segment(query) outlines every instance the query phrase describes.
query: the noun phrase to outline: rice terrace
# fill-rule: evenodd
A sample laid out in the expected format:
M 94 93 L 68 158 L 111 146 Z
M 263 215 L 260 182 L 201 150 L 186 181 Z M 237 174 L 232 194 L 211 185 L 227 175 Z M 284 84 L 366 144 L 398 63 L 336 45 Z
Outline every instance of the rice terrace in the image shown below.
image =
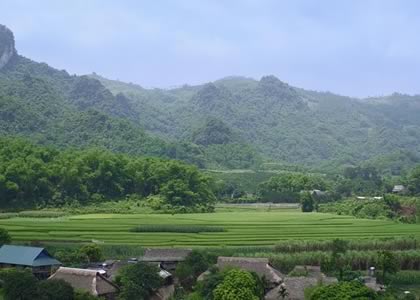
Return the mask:
M 77 215 L 54 218 L 24 218 L 20 217 L 0 220 L 0 226 L 6 228 L 16 241 L 66 242 L 82 243 L 96 241 L 106 244 L 136 244 L 140 246 L 164 247 L 173 246 L 211 247 L 230 246 L 269 246 L 285 240 L 327 240 L 335 238 L 356 239 L 376 239 L 406 237 L 420 237 L 420 224 L 403 224 L 387 220 L 380 220 L 360 219 L 353 217 L 322 213 L 303 213 L 295 209 L 282 209 L 263 211 L 255 209 L 236 209 L 232 211 L 220 209 L 212 214 L 179 214 L 175 215 L 159 214 L 97 214 Z

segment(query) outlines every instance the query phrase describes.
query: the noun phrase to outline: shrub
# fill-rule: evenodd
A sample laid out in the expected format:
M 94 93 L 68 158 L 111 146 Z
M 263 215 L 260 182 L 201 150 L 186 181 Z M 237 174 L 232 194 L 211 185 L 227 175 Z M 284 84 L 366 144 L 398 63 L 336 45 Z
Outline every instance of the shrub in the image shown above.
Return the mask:
M 310 297 L 311 300 L 347 300 L 358 299 L 362 300 L 376 299 L 376 293 L 361 283 L 357 281 L 353 281 L 351 282 L 342 282 L 335 284 L 323 286 L 318 287 L 314 289 Z
M 153 291 L 161 286 L 161 279 L 158 274 L 159 270 L 157 266 L 140 262 L 135 264 L 129 265 L 123 268 L 120 272 L 116 281 L 120 287 L 121 291 L 119 299 L 124 300 L 145 300 L 149 298 Z
M 225 231 L 223 227 L 208 226 L 202 225 L 203 226 L 197 225 L 140 225 L 130 229 L 131 232 L 163 232 L 186 233 L 190 233 L 213 232 L 221 232 Z
M 11 241 L 11 237 L 6 229 L 2 228 L 0 228 L 0 245 L 9 244 Z
M 258 286 L 253 275 L 246 271 L 235 269 L 233 269 L 227 272 L 223 280 L 216 288 L 213 292 L 214 300 L 258 300 L 259 298 L 258 291 L 256 290 Z
M 38 299 L 37 282 L 36 278 L 32 274 L 29 270 L 6 269 L 0 272 L 0 278 L 3 282 L 2 286 L 4 291 L 4 300 L 27 300 Z
M 101 249 L 98 245 L 94 244 L 90 244 L 83 246 L 79 251 L 82 255 L 86 255 L 87 259 L 88 257 L 89 262 L 98 262 L 102 260 L 103 258 L 102 250 Z
M 74 300 L 74 291 L 72 286 L 68 283 L 63 280 L 46 280 L 39 282 L 38 286 L 39 300 Z

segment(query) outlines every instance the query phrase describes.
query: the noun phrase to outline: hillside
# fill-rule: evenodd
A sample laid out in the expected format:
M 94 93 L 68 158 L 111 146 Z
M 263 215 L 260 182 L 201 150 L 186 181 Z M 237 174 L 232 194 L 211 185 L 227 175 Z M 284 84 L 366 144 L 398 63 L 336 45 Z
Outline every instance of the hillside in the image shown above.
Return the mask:
M 365 161 L 376 163 L 378 157 L 384 157 L 387 162 L 378 162 L 384 170 L 399 170 L 403 168 L 389 158 L 397 158 L 404 163 L 404 168 L 412 161 L 416 161 L 420 153 L 420 97 L 398 94 L 378 98 L 359 99 L 336 95 L 328 92 L 310 91 L 291 86 L 273 76 L 265 76 L 258 80 L 242 77 L 228 77 L 212 82 L 195 86 L 186 85 L 172 89 L 147 89 L 135 84 L 106 79 L 96 74 L 85 76 L 76 76 L 20 56 L 15 48 L 13 33 L 4 26 L 0 26 L 0 134 L 24 136 L 39 143 L 64 147 L 81 147 L 100 146 L 119 152 L 174 158 L 193 163 L 203 168 L 255 168 L 262 162 L 302 165 L 312 168 L 334 170 L 340 166 L 360 164 Z
M 143 129 L 155 126 L 172 126 L 173 122 L 146 105 L 143 107 L 122 93 L 113 94 L 99 81 L 91 77 L 70 75 L 65 71 L 56 70 L 44 63 L 38 63 L 19 55 L 15 48 L 13 32 L 1 25 L 0 35 L 0 135 L 23 136 L 39 143 L 59 147 L 73 147 L 82 148 L 94 146 L 104 147 L 113 151 L 179 159 L 203 167 L 251 167 L 255 162 L 256 153 L 252 152 L 249 157 L 248 148 L 244 145 L 245 150 L 236 152 L 229 146 L 219 145 L 228 155 L 214 157 L 214 150 L 208 145 L 197 145 L 189 139 L 180 141 L 176 136 L 159 136 L 158 131 L 148 133 Z
M 147 115 L 143 119 L 146 130 L 166 137 L 193 138 L 195 132 L 209 117 L 220 121 L 246 143 L 255 148 L 267 160 L 311 166 L 333 167 L 339 165 L 350 165 L 379 156 L 387 156 L 402 150 L 409 156 L 417 156 L 420 151 L 420 120 L 417 116 L 420 112 L 420 96 L 412 96 L 396 94 L 386 97 L 359 99 L 341 96 L 326 92 L 310 91 L 290 86 L 273 76 L 264 76 L 260 81 L 241 77 L 229 77 L 210 83 L 198 86 L 186 86 L 168 90 L 156 89 L 148 90 L 138 86 L 110 80 L 94 75 L 99 80 L 115 94 L 122 93 L 132 100 L 137 110 L 144 108 L 164 117 L 165 122 L 154 121 L 153 126 L 148 126 Z

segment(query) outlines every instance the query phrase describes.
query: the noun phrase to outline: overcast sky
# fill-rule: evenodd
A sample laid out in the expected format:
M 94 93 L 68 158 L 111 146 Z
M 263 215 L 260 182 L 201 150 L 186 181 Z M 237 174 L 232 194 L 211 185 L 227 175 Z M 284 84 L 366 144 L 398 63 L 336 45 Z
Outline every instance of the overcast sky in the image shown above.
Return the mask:
M 97 73 L 112 79 L 134 82 L 146 87 L 169 87 L 184 84 L 196 84 L 214 80 L 231 75 L 241 75 L 258 79 L 264 75 L 271 74 L 295 86 L 355 96 L 368 96 L 389 94 L 395 91 L 420 95 L 420 1 L 321 0 L 166 0 L 134 1 L 126 0 L 36 0 L 0 0 L 0 22 L 14 31 L 18 52 L 34 60 L 45 62 L 57 68 L 78 74 Z

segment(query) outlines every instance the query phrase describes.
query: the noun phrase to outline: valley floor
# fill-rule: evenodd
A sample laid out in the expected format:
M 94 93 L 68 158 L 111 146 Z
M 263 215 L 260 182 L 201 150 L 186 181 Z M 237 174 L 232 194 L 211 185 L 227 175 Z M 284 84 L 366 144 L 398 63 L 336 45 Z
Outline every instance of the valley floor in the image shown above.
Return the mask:
M 135 244 L 147 247 L 169 247 L 173 246 L 186 247 L 256 246 L 273 245 L 283 240 L 324 240 L 336 238 L 349 239 L 374 239 L 402 237 L 420 237 L 420 224 L 402 224 L 387 220 L 380 220 L 358 219 L 353 217 L 322 213 L 303 213 L 296 209 L 290 208 L 275 208 L 271 209 L 266 207 L 260 209 L 231 207 L 221 207 L 215 213 L 201 214 L 180 214 L 176 215 L 158 214 L 99 214 L 77 215 L 54 218 L 26 218 L 18 217 L 0 220 L 0 227 L 6 228 L 16 242 L 32 241 L 53 242 L 95 242 L 107 244 L 131 245 Z M 215 226 L 224 228 L 224 232 L 208 232 L 194 233 L 172 232 L 129 232 L 133 227 L 144 225 L 166 225 L 186 226 Z

